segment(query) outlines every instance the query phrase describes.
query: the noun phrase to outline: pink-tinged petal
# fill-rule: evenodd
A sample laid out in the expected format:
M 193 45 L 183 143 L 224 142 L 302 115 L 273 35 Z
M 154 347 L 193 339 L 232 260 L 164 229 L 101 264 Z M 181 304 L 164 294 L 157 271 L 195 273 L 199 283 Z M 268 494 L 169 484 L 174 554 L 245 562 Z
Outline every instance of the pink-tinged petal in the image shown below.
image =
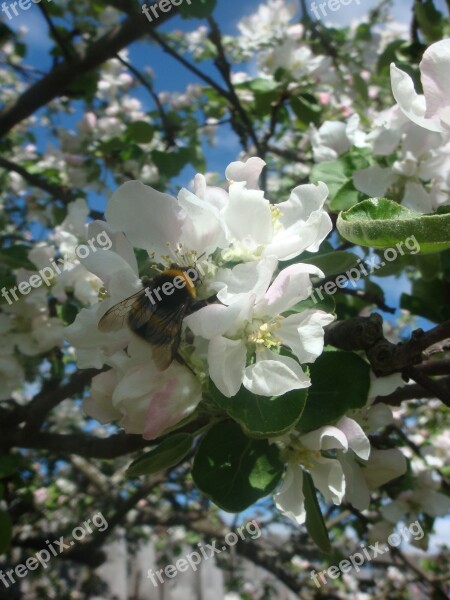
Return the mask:
M 276 333 L 277 336 L 285 346 L 291 348 L 301 364 L 313 362 L 316 358 L 322 354 L 324 345 L 324 328 L 334 321 L 335 317 L 322 311 L 306 310 L 301 313 L 291 315 L 282 320 L 279 328 Z
M 277 508 L 285 515 L 300 525 L 304 523 L 306 518 L 306 514 L 303 491 L 303 468 L 295 464 L 289 464 L 286 473 L 283 483 L 278 493 L 275 494 L 274 498 Z
M 366 435 L 360 426 L 356 421 L 345 416 L 344 416 L 335 424 L 346 436 L 349 444 L 349 448 L 362 460 L 368 460 L 371 450 L 370 443 Z
M 179 414 L 174 414 L 171 400 L 176 388 L 177 383 L 175 379 L 170 381 L 160 390 L 153 395 L 147 412 L 145 416 L 144 430 L 143 435 L 144 439 L 151 440 L 157 437 L 164 430 L 182 420 L 183 417 Z
M 407 73 L 397 68 L 393 62 L 391 65 L 391 81 L 392 91 L 395 99 L 403 113 L 412 121 L 418 125 L 432 131 L 439 132 L 446 131 L 437 120 L 433 120 L 425 117 L 426 111 L 426 101 L 424 96 L 419 96 L 414 89 L 414 84 L 412 79 Z
M 210 376 L 217 388 L 227 397 L 232 397 L 236 395 L 240 388 L 243 380 L 247 354 L 246 345 L 240 340 L 232 340 L 222 337 L 216 337 L 210 343 L 208 351 L 208 361 Z
M 265 161 L 257 157 L 250 157 L 245 163 L 240 161 L 232 162 L 227 168 L 225 172 L 227 179 L 231 182 L 246 182 L 248 189 L 259 189 L 258 181 L 262 171 L 266 164 Z
M 288 267 L 281 271 L 268 290 L 264 298 L 255 307 L 255 314 L 263 316 L 276 316 L 283 313 L 299 302 L 309 297 L 312 290 L 312 284 L 310 280 L 310 275 L 315 275 L 319 277 L 324 277 L 323 272 L 315 266 L 304 263 L 299 263 Z
M 175 248 L 181 237 L 182 226 L 185 215 L 176 198 L 158 191 L 137 181 L 131 181 L 124 184 L 112 195 L 105 212 L 108 223 L 117 231 L 123 231 L 134 247 L 146 249 L 150 253 L 154 251 L 158 257 L 167 253 L 167 243 Z
M 122 413 L 123 417 L 120 423 L 127 433 L 143 434 L 146 439 L 153 439 L 160 436 L 164 430 L 176 424 L 191 414 L 195 409 L 201 400 L 201 387 L 199 382 L 187 368 L 178 364 L 174 363 L 164 372 L 159 372 L 154 364 L 149 361 L 145 364 L 129 369 L 116 387 L 113 394 L 113 406 Z
M 419 66 L 421 73 L 421 79 L 426 100 L 426 110 L 425 117 L 432 119 L 440 116 L 441 111 L 444 111 L 450 107 L 450 39 L 445 39 L 431 45 L 425 52 Z
M 99 374 L 92 379 L 91 396 L 83 401 L 83 408 L 87 415 L 103 424 L 110 423 L 120 418 L 122 414 L 112 405 L 112 396 L 117 383 L 116 373 L 111 370 L 104 373 Z
M 303 389 L 310 386 L 310 380 L 296 361 L 291 358 L 275 354 L 271 351 L 266 350 L 257 353 L 257 362 L 249 366 L 245 369 L 245 373 L 243 381 L 244 386 L 252 393 L 263 396 L 280 396 L 294 389 Z

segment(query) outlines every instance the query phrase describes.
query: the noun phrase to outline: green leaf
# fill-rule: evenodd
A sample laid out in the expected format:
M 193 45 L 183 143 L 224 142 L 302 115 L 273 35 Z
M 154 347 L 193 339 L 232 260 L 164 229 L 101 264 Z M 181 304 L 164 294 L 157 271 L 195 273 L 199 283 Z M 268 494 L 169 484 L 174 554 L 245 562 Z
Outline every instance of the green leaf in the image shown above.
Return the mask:
M 23 462 L 23 460 L 21 457 L 12 455 L 5 455 L 0 457 L 0 480 L 6 478 L 10 477 L 16 474 Z
M 450 305 L 448 301 L 450 294 L 450 282 L 436 279 L 432 281 L 416 280 L 413 284 L 412 289 L 410 294 L 402 294 L 400 304 L 402 309 L 409 310 L 412 314 L 421 316 L 437 323 L 450 319 Z
M 281 435 L 294 427 L 300 417 L 306 402 L 307 390 L 294 390 L 280 397 L 268 397 L 258 396 L 249 392 L 243 385 L 237 395 L 231 398 L 225 397 L 211 382 L 211 389 L 214 400 L 235 420 L 239 422 L 245 433 L 253 437 L 273 437 Z
M 148 123 L 144 121 L 135 121 L 137 122 L 130 123 L 127 128 L 127 134 L 129 138 L 136 143 L 141 144 L 149 143 L 153 138 L 155 131 L 153 127 Z
M 353 176 L 354 172 L 368 167 L 369 163 L 367 159 L 359 154 L 355 153 L 349 153 L 333 161 L 328 161 L 320 163 L 312 168 L 311 175 L 311 182 L 316 183 L 323 181 L 328 186 L 330 194 L 330 207 L 332 211 L 336 212 L 350 208 L 359 201 L 362 196 L 360 192 L 354 187 L 353 180 Z
M 350 410 L 363 407 L 367 401 L 370 384 L 370 365 L 356 354 L 342 351 L 326 351 L 310 367 L 311 384 L 305 408 L 296 428 L 302 431 L 310 431 L 334 422 Z
M 280 459 L 278 447 L 274 444 L 269 444 L 268 440 L 257 440 L 246 437 L 237 423 L 223 422 L 214 426 L 205 436 L 199 446 L 194 462 L 192 474 L 197 487 L 218 506 L 228 512 L 241 512 L 274 490 L 281 478 L 283 471 L 283 464 Z
M 8 248 L 4 248 L 0 250 L 0 263 L 11 269 L 23 268 L 32 271 L 36 271 L 37 269 L 35 265 L 27 258 L 30 251 L 30 247 L 23 245 L 16 245 Z
M 213 12 L 216 5 L 216 0 L 183 0 L 179 8 L 179 11 L 182 17 L 186 19 L 195 18 L 206 18 L 210 16 Z
M 290 314 L 295 313 L 300 313 L 306 310 L 314 309 L 315 310 L 320 310 L 329 313 L 335 313 L 336 303 L 334 297 L 328 294 L 324 294 L 322 299 L 315 295 L 311 296 L 305 300 L 298 303 L 288 311 Z
M 303 478 L 303 492 L 305 500 L 306 519 L 305 523 L 308 533 L 321 551 L 328 554 L 331 554 L 331 546 L 326 526 L 322 515 L 311 475 L 305 471 Z
M 321 121 L 321 115 L 322 109 L 313 96 L 305 97 L 305 94 L 298 97 L 291 97 L 290 102 L 291 106 L 298 120 L 307 128 L 312 123 L 315 125 L 319 125 Z
M 414 237 L 420 246 L 420 253 L 425 253 L 439 252 L 450 247 L 450 214 L 430 215 L 424 215 L 410 210 L 392 201 L 382 198 L 373 198 L 362 202 L 347 211 L 340 214 L 338 218 L 337 225 L 339 232 L 345 239 L 360 245 L 378 248 L 395 248 L 396 244 Z M 403 244 L 403 253 L 408 254 L 408 248 Z
M 414 8 L 417 21 L 428 42 L 431 43 L 439 41 L 444 37 L 444 22 L 442 14 L 436 9 L 432 0 L 426 0 L 424 3 L 416 1 Z
M 12 523 L 9 515 L 4 511 L 0 509 L 0 555 L 7 551 L 10 545 L 12 537 Z
M 359 258 L 357 255 L 350 252 L 342 251 L 336 251 L 334 252 L 310 257 L 306 258 L 302 258 L 301 262 L 305 262 L 316 266 L 324 272 L 327 277 L 344 273 L 356 265 Z
M 191 158 L 191 151 L 187 148 L 180 148 L 178 151 L 169 153 L 156 150 L 152 151 L 152 157 L 154 162 L 161 174 L 161 175 L 170 179 L 179 175 L 182 170 L 189 162 Z
M 179 464 L 192 448 L 194 439 L 192 435 L 181 433 L 176 434 L 165 440 L 155 448 L 137 459 L 130 465 L 127 471 L 127 475 L 131 477 L 154 474 Z

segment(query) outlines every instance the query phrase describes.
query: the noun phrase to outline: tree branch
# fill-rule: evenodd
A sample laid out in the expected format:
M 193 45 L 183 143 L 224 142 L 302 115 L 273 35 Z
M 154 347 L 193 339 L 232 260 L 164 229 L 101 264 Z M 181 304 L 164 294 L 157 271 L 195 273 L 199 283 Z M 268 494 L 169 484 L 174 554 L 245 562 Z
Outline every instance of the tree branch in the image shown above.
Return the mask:
M 15 126 L 54 99 L 64 94 L 68 87 L 80 77 L 97 69 L 106 61 L 114 57 L 119 51 L 146 34 L 151 32 L 153 28 L 160 25 L 175 15 L 177 11 L 174 7 L 170 12 L 161 15 L 157 21 L 151 24 L 144 15 L 131 15 L 89 46 L 80 56 L 55 67 L 52 71 L 25 91 L 15 102 L 3 109 L 0 113 L 0 138 L 4 136 Z

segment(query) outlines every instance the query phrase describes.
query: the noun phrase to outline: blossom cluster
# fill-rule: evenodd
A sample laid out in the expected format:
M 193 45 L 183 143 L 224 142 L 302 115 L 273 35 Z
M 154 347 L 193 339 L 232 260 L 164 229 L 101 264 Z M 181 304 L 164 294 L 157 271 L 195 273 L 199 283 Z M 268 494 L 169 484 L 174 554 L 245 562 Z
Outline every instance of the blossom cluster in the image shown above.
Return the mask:
M 103 226 L 112 240 L 112 247 L 98 255 L 92 254 L 81 261 L 84 267 L 101 279 L 108 293 L 107 299 L 81 310 L 75 321 L 66 331 L 66 338 L 76 347 L 79 367 L 111 368 L 94 378 L 91 397 L 84 405 L 89 414 L 104 422 L 118 420 L 128 433 L 142 433 L 146 439 L 153 439 L 194 412 L 202 398 L 202 384 L 208 377 L 226 397 L 234 397 L 242 386 L 260 396 L 280 396 L 291 390 L 306 388 L 311 384 L 303 365 L 313 362 L 323 351 L 323 328 L 335 318 L 324 311 L 312 309 L 295 312 L 294 307 L 309 296 L 312 289 L 311 276 L 324 276 L 319 269 L 308 263 L 288 264 L 305 251 L 316 251 L 333 226 L 324 208 L 328 190 L 324 184 L 298 186 L 287 201 L 272 205 L 257 184 L 264 162 L 254 157 L 244 162 L 231 163 L 226 172 L 230 189 L 208 186 L 203 175 L 196 175 L 192 191 L 183 188 L 176 199 L 137 182 L 126 183 L 113 194 L 106 210 L 106 223 L 93 222 L 89 227 L 90 232 Z M 152 358 L 151 347 L 125 326 L 118 331 L 103 333 L 98 328 L 99 319 L 113 306 L 142 289 L 135 249 L 146 252 L 148 263 L 167 270 L 172 263 L 193 266 L 200 260 L 204 275 L 196 291 L 198 300 L 216 297 L 216 301 L 195 311 L 184 319 L 184 326 L 191 336 L 183 334 L 180 352 L 188 366 L 174 362 L 161 373 Z

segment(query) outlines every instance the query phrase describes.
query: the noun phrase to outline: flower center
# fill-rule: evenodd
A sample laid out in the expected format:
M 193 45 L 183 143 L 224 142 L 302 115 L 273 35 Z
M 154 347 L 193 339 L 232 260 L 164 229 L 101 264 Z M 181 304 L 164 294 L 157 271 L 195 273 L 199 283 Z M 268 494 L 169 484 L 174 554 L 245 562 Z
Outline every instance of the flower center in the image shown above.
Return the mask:
M 247 338 L 250 343 L 255 343 L 257 351 L 266 348 L 280 347 L 282 343 L 275 334 L 276 330 L 280 328 L 282 317 L 277 317 L 270 322 L 258 321 L 254 321 L 247 330 Z
M 275 205 L 270 204 L 270 207 L 274 232 L 279 232 L 283 227 L 282 223 L 280 221 L 283 215 L 283 212 Z

